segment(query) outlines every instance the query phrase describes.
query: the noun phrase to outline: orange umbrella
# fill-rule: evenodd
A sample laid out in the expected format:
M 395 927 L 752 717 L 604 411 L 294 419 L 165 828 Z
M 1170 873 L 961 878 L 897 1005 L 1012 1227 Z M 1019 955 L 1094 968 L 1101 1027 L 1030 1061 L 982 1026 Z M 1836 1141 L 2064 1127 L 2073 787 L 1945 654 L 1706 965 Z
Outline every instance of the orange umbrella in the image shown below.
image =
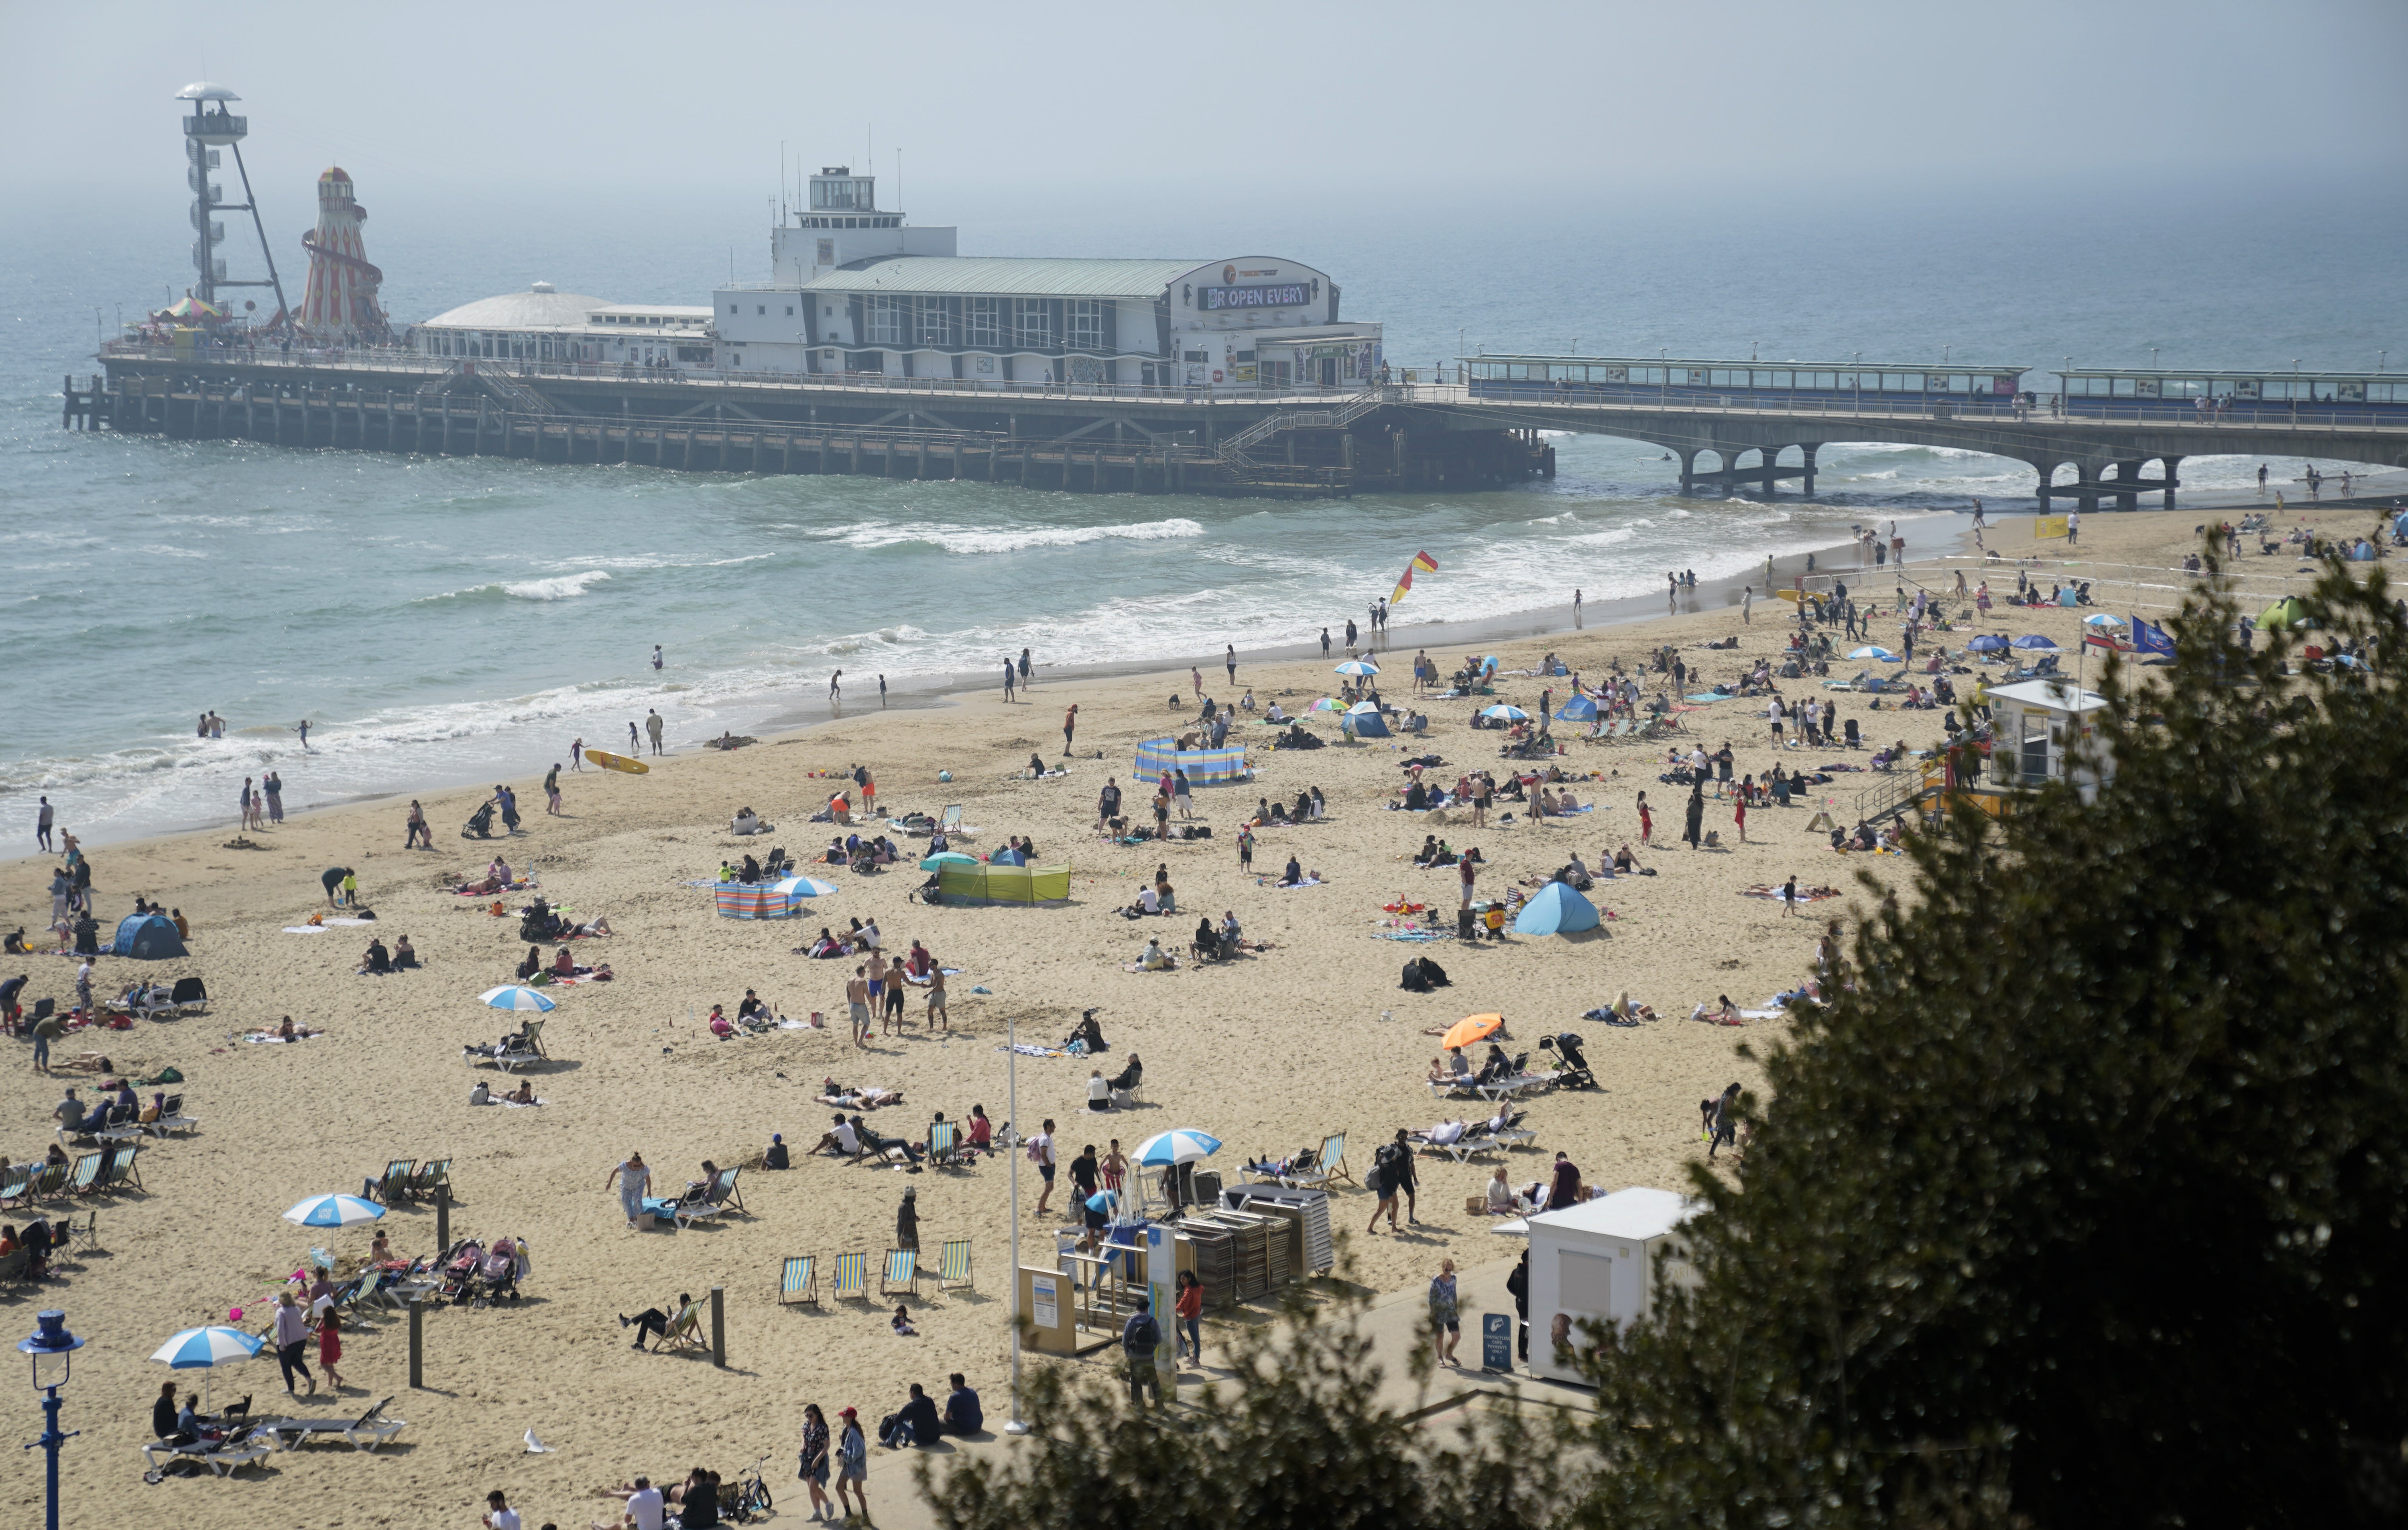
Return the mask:
M 1504 1024 L 1504 1016 L 1493 1013 L 1470 1016 L 1451 1026 L 1441 1038 L 1442 1049 L 1453 1050 L 1474 1045 L 1501 1030 Z

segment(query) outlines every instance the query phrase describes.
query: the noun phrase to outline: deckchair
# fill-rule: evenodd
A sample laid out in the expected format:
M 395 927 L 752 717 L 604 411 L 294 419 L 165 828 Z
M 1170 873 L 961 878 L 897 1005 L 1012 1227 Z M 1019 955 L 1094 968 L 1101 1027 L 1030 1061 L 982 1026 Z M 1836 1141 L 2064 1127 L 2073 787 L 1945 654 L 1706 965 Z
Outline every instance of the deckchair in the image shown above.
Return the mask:
M 961 805 L 956 804 L 944 807 L 936 827 L 936 831 L 950 835 L 961 831 L 963 822 L 963 809 Z
M 35 1179 L 26 1199 L 30 1201 L 43 1201 L 56 1199 L 64 1193 L 72 1165 L 65 1163 L 51 1163 L 44 1165 Z
M 842 1253 L 836 1257 L 833 1294 L 836 1299 L 867 1299 L 867 1256 L 866 1252 Z
M 95 1184 L 93 1194 L 114 1194 L 123 1189 L 143 1190 L 136 1164 L 141 1148 L 139 1144 L 126 1144 L 116 1147 L 108 1155 L 109 1160 Z
M 372 1198 L 389 1207 L 394 1206 L 406 1191 L 417 1163 L 415 1159 L 389 1161 L 387 1167 L 374 1184 Z
M 720 1171 L 719 1188 L 711 1199 L 720 1208 L 736 1212 L 749 1217 L 751 1212 L 743 1206 L 737 1183 L 742 1168 L 738 1165 Z
M 927 1129 L 926 1143 L 927 1163 L 932 1166 L 960 1166 L 967 1159 L 959 1136 L 958 1123 L 951 1122 L 931 1122 Z
M 917 1297 L 919 1276 L 916 1249 L 889 1250 L 882 1273 L 880 1292 L 881 1296 L 901 1291 Z
M 83 1154 L 75 1160 L 65 1193 L 75 1195 L 90 1194 L 98 1181 L 101 1169 L 109 1155 L 105 1151 Z
M 945 1240 L 941 1246 L 937 1283 L 940 1290 L 972 1287 L 972 1244 L 969 1238 Z
M 782 1261 L 779 1299 L 780 1304 L 819 1305 L 815 1256 L 789 1256 Z
M 437 1186 L 448 1183 L 448 1171 L 452 1159 L 423 1161 L 409 1176 L 402 1188 L 404 1195 L 411 1200 L 428 1199 L 432 1197 Z
M 0 1207 L 7 1207 L 22 1203 L 30 1197 L 31 1186 L 39 1166 L 32 1164 L 8 1165 L 4 1175 L 0 1175 Z
M 706 1350 L 708 1346 L 701 1334 L 701 1303 L 690 1303 L 671 1323 L 664 1332 L 654 1352 L 667 1352 Z
M 0 1286 L 29 1283 L 30 1251 L 20 1247 L 0 1257 Z

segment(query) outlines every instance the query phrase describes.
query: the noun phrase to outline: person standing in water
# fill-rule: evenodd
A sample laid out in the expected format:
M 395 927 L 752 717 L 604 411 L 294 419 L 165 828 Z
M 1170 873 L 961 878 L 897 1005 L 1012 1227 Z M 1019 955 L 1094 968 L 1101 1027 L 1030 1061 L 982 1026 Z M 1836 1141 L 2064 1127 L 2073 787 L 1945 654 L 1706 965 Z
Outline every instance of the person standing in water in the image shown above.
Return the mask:
M 832 673 L 829 684 L 829 699 L 832 703 L 840 701 L 841 697 L 840 682 L 842 671 L 840 667 Z
M 308 736 L 311 725 L 308 720 L 305 718 L 298 722 L 296 730 L 298 734 L 301 746 L 306 753 L 309 751 Z
M 664 665 L 664 655 L 662 647 L 656 644 L 652 651 L 651 658 L 651 665 L 656 672 L 661 670 Z

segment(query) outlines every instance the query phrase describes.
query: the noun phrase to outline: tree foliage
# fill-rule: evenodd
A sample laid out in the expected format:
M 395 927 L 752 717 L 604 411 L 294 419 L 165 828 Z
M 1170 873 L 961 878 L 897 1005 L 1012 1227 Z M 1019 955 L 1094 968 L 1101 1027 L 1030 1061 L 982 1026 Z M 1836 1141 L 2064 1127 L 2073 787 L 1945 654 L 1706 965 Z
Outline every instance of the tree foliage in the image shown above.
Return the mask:
M 1766 1058 L 1770 1092 L 1736 1183 L 1699 1178 L 1713 1209 L 1696 1224 L 1696 1289 L 1598 1357 L 1604 1473 L 1580 1518 L 1597 1524 L 2338 1525 L 2399 1522 L 2408 1427 L 2408 699 L 2397 683 L 2408 635 L 2378 576 L 2362 585 L 2334 562 L 2316 583 L 2309 641 L 2358 647 L 2375 668 L 2303 673 L 2291 634 L 2249 652 L 2228 598 L 2195 594 L 2173 624 L 2180 653 L 2172 671 L 2107 673 L 2114 783 L 2088 805 L 2059 785 L 1995 825 L 1967 808 L 1916 842 L 1910 894 L 1883 900 L 1856 937 L 1842 986 Z
M 1513 1414 L 1454 1425 L 1412 1420 L 1410 1411 L 1379 1401 L 1383 1368 L 1372 1361 L 1359 1297 L 1343 1296 L 1326 1308 L 1291 1298 L 1275 1324 L 1238 1332 L 1228 1352 L 1229 1380 L 1206 1386 L 1192 1405 L 1168 1413 L 1135 1409 L 1121 1387 L 1043 1365 L 1031 1371 L 1025 1413 L 1034 1430 L 1026 1449 L 961 1458 L 939 1477 L 923 1460 L 918 1476 L 945 1530 L 1093 1530 L 1096 1526 L 1140 1525 L 1168 1530 L 1530 1530 L 1560 1520 L 1565 1491 L 1554 1451 L 1536 1449 L 1532 1432 Z M 1426 1351 L 1415 1356 L 1415 1374 L 1427 1376 Z

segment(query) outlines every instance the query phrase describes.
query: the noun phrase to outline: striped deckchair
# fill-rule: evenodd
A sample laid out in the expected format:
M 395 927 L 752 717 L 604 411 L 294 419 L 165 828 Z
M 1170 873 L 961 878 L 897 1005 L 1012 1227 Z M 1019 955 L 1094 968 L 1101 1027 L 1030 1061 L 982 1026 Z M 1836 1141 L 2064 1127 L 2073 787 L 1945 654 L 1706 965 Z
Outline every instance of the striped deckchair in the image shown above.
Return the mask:
M 867 1256 L 866 1252 L 838 1254 L 835 1260 L 833 1295 L 838 1299 L 867 1299 Z
M 941 1245 L 939 1265 L 937 1280 L 939 1290 L 968 1287 L 972 1285 L 971 1240 L 968 1238 L 947 1240 Z
M 819 1299 L 816 1280 L 816 1256 L 792 1256 L 784 1259 L 782 1264 L 779 1299 L 780 1304 L 818 1305 Z
M 880 1293 L 882 1296 L 900 1291 L 913 1296 L 919 1295 L 917 1286 L 919 1279 L 916 1250 L 889 1250 L 882 1273 Z

